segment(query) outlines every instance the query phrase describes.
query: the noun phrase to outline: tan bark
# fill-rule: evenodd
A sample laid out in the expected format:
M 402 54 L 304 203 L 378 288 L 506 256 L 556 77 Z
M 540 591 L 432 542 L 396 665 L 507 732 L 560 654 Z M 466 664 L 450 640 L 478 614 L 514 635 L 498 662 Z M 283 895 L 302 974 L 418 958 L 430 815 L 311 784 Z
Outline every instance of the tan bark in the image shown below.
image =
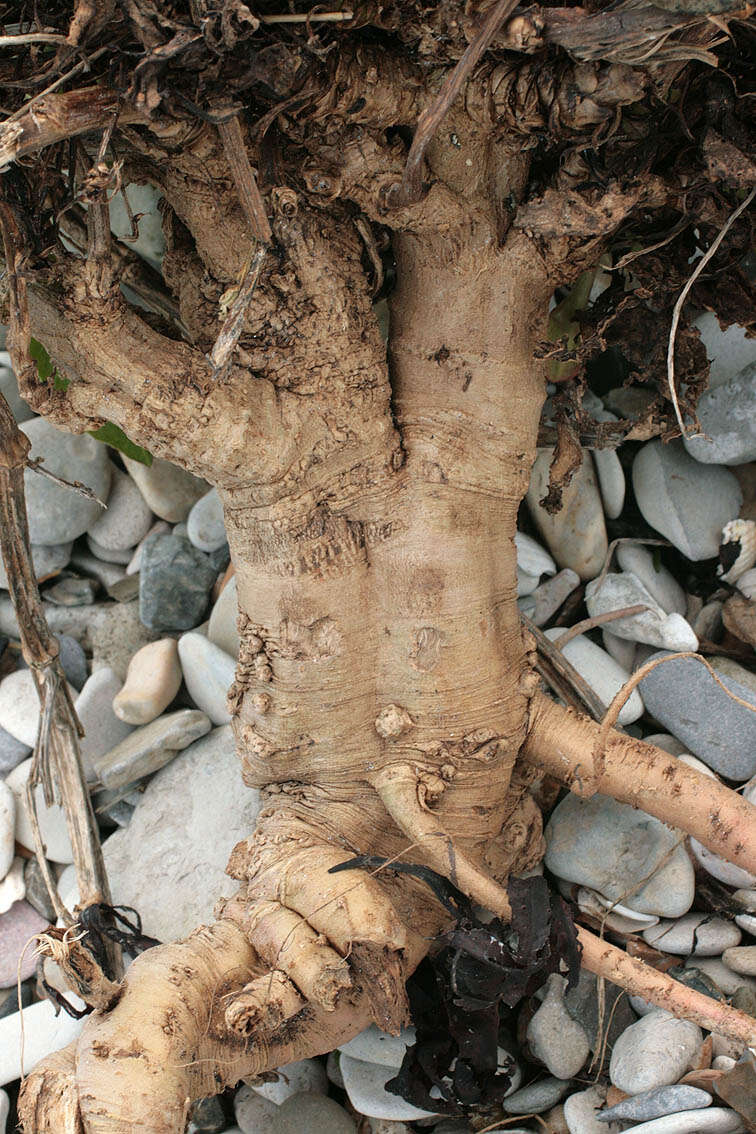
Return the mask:
M 401 163 L 386 139 L 367 130 L 333 146 L 325 124 L 312 161 L 337 172 L 348 207 L 335 200 L 324 210 L 286 187 L 267 194 L 277 255 L 265 260 L 230 371 L 215 381 L 205 356 L 219 332 L 230 289 L 241 280 L 253 244 L 218 137 L 209 127 L 157 155 L 157 143 L 129 136 L 168 200 L 166 273 L 192 344 L 157 331 L 113 293 L 92 296 L 82 263 L 61 259 L 53 286 L 31 288 L 31 329 L 72 384 L 64 394 L 41 388 L 23 366 L 23 391 L 41 411 L 73 430 L 113 419 L 137 442 L 211 480 L 220 490 L 239 591 L 241 650 L 230 698 L 244 782 L 264 792 L 256 830 L 233 850 L 228 871 L 241 885 L 216 922 L 181 943 L 152 949 L 131 965 L 117 1001 L 93 1013 L 75 1050 L 44 1063 L 25 1083 L 21 1109 L 29 1132 L 179 1134 L 191 1100 L 250 1075 L 334 1047 L 372 1021 L 394 1030 L 408 1018 L 404 983 L 446 917 L 427 889 L 406 876 L 358 871 L 330 874 L 328 869 L 362 852 L 428 863 L 495 912 L 507 914 L 506 878 L 538 860 L 542 851 L 540 812 L 529 792 L 534 754 L 561 742 L 573 753 L 587 736 L 584 723 L 539 701 L 529 710 L 538 682 L 517 614 L 514 532 L 534 453 L 544 385 L 543 365 L 534 361 L 554 280 L 535 237 L 507 225 L 500 202 L 521 197 L 528 162 L 519 145 L 495 140 L 487 91 L 473 87 L 426 151 L 432 188 L 420 203 L 391 213 L 397 269 L 388 363 L 371 306 L 354 201 L 372 218 L 386 217 L 385 191 L 401 174 Z M 628 768 L 658 757 L 627 747 Z

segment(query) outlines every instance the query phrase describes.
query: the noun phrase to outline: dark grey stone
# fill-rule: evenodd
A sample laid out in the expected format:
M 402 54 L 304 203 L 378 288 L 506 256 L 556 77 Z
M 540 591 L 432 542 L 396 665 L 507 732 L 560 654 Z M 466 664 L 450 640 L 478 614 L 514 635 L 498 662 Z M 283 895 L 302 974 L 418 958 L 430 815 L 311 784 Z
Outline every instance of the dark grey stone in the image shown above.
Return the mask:
M 80 691 L 89 676 L 85 652 L 77 640 L 65 634 L 58 634 L 59 648 L 59 659 L 66 678 L 73 687 Z
M 571 1017 L 582 1026 L 588 1037 L 592 1051 L 595 1051 L 599 1035 L 599 1000 L 596 976 L 581 968 L 577 985 L 565 993 L 565 1005 Z M 604 1060 L 607 1068 L 614 1044 L 625 1029 L 635 1023 L 637 1018 L 623 989 L 608 981 L 604 981 L 604 1003 L 603 1024 L 604 1030 L 601 1034 L 601 1043 L 605 1043 Z
M 226 541 L 221 547 L 209 553 L 205 553 L 208 560 L 215 571 L 216 574 L 225 569 L 228 565 L 230 561 L 230 551 L 228 543 Z
M 71 576 L 57 582 L 45 591 L 45 598 L 55 604 L 69 607 L 89 605 L 94 602 L 99 588 L 98 582 L 94 579 Z
M 691 658 L 675 658 L 655 667 L 641 682 L 639 689 L 647 710 L 693 753 L 720 775 L 739 782 L 749 779 L 756 771 L 756 713 L 739 704 L 727 695 L 701 663 Z M 719 679 L 732 693 L 756 707 L 756 694 L 731 677 L 719 674 Z M 664 650 L 649 657 L 649 661 L 669 655 Z
M 26 861 L 24 869 L 24 880 L 26 888 L 25 900 L 43 917 L 54 925 L 57 916 L 49 896 L 42 872 L 36 858 L 32 858 Z
M 597 1114 L 597 1121 L 606 1123 L 618 1120 L 646 1121 L 671 1114 L 708 1107 L 712 1101 L 712 1095 L 702 1089 L 682 1084 L 675 1084 L 646 1091 L 623 1100 L 614 1106 Z
M 10 990 L 9 994 L 0 1006 L 0 1019 L 17 1013 L 19 1009 L 18 990 L 15 982 Z M 21 1007 L 27 1007 L 36 1001 L 37 997 L 35 988 L 36 982 L 36 978 L 31 978 L 21 983 Z
M 197 1134 L 220 1134 L 228 1127 L 228 1122 L 225 1116 L 222 1105 L 217 1097 L 211 1096 L 196 1101 L 193 1106 L 191 1114 L 191 1121 Z
M 4 778 L 8 774 L 19 764 L 31 754 L 31 748 L 19 741 L 4 729 L 0 727 L 0 777 Z
M 140 574 L 139 613 L 142 623 L 150 629 L 159 631 L 192 629 L 202 621 L 208 602 L 209 592 L 219 571 L 210 564 L 208 556 L 194 547 L 186 537 L 172 533 L 154 533 L 145 541 Z

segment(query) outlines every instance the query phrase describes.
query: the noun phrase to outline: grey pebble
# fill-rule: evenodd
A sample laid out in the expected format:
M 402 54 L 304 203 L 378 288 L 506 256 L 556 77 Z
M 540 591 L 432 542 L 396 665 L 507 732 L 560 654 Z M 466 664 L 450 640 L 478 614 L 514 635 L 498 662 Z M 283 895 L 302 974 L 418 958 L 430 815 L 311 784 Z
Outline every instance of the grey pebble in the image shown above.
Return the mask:
M 17 380 L 11 364 L 10 354 L 3 350 L 0 354 L 0 393 L 4 396 L 17 423 L 21 423 L 30 420 L 36 415 L 20 394 Z
M 639 687 L 646 709 L 693 753 L 716 772 L 738 782 L 748 779 L 756 772 L 756 714 L 729 697 L 700 662 L 692 658 L 673 658 L 657 666 L 643 678 Z M 756 695 L 729 676 L 722 675 L 718 678 L 732 693 L 756 707 Z M 670 656 L 664 650 L 652 655 L 651 660 Z
M 69 576 L 57 582 L 45 590 L 45 599 L 58 605 L 67 606 L 80 606 L 91 605 L 95 600 L 100 587 L 97 580 L 73 576 Z
M 25 744 L 0 727 L 0 777 L 4 777 L 31 754 L 32 748 Z
M 521 1088 L 504 1099 L 501 1104 L 504 1111 L 510 1114 L 520 1114 L 539 1113 L 550 1108 L 560 1101 L 569 1090 L 571 1086 L 571 1081 L 552 1078 L 544 1078 Z
M 93 758 L 94 769 L 101 784 L 108 789 L 117 789 L 154 772 L 169 762 L 176 754 L 210 731 L 212 726 L 209 717 L 203 712 L 185 709 L 159 717 L 151 722 L 134 730 L 123 740 L 108 751 Z
M 127 565 L 132 558 L 134 549 L 119 550 L 111 549 L 101 546 L 91 534 L 87 534 L 86 539 L 87 546 L 94 557 L 104 563 L 123 566 Z
M 67 634 L 58 634 L 59 652 L 59 659 L 65 676 L 68 681 L 75 689 L 80 691 L 87 680 L 88 674 L 87 662 L 85 653 L 79 642 Z
M 51 924 L 55 924 L 57 916 L 51 900 L 37 859 L 34 857 L 27 860 L 24 867 L 24 880 L 26 889 L 25 900 L 44 918 Z
M 610 1077 L 613 1084 L 629 1094 L 635 1094 L 673 1083 L 685 1073 L 702 1044 L 702 1031 L 689 1021 L 677 1019 L 660 1009 L 647 1014 L 623 1033 L 616 1042 L 610 1063 Z
M 41 457 L 47 470 L 68 481 L 81 481 L 101 500 L 107 502 L 110 485 L 111 469 L 106 447 L 87 434 L 75 435 L 59 430 L 44 418 L 38 417 L 19 426 L 31 441 L 31 458 Z M 97 502 L 82 495 L 75 490 L 58 484 L 28 468 L 24 475 L 31 544 L 59 544 L 77 537 L 87 530 L 103 512 Z
M 684 846 L 678 844 L 679 834 L 655 818 L 600 793 L 586 800 L 569 794 L 554 809 L 545 831 L 547 848 L 544 863 L 557 877 L 592 888 L 612 901 L 620 901 L 641 913 L 672 917 L 680 916 L 690 908 L 694 894 L 694 870 Z
M 209 593 L 217 574 L 206 555 L 181 536 L 157 533 L 145 542 L 140 572 L 139 615 L 144 625 L 156 631 L 192 629 L 201 622 L 207 606 Z
M 696 413 L 700 426 L 700 436 L 686 438 L 684 442 L 687 452 L 696 460 L 706 464 L 737 465 L 746 463 L 756 459 L 756 363 L 752 363 L 729 377 L 723 384 L 704 390 L 696 405 Z M 733 412 L 733 406 L 737 406 L 737 412 Z
M 607 1088 L 601 1084 L 596 1084 L 586 1090 L 575 1092 L 564 1101 L 564 1117 L 570 1134 L 619 1134 L 622 1127 L 618 1124 L 603 1120 L 601 1109 L 606 1100 Z
M 742 494 L 736 478 L 724 467 L 700 464 L 689 455 L 680 440 L 665 444 L 659 441 L 649 441 L 638 451 L 633 464 L 632 480 L 637 502 L 644 519 L 688 558 L 695 561 L 717 556 L 722 529 L 728 521 L 738 516 L 742 501 Z
M 147 533 L 152 523 L 152 514 L 133 478 L 111 464 L 112 481 L 107 510 L 101 514 L 89 530 L 89 535 L 94 544 L 93 551 L 97 548 L 107 553 L 119 553 L 126 557 L 115 561 L 128 563 L 132 554 L 132 550 Z
M 644 1121 L 683 1111 L 709 1107 L 712 1101 L 712 1095 L 702 1089 L 683 1084 L 675 1084 L 646 1091 L 621 1101 L 598 1116 L 600 1122 L 608 1123 L 616 1119 L 639 1121 Z
M 191 1122 L 196 1134 L 220 1134 L 227 1129 L 227 1121 L 221 1103 L 216 1095 L 197 1100 L 193 1105 L 191 1111 Z
M 733 1109 L 717 1107 L 704 1110 L 683 1112 L 667 1115 L 632 1127 L 633 1134 L 737 1134 L 745 1129 L 742 1119 Z
M 558 974 L 550 974 L 546 987 L 546 994 L 541 1005 L 530 1020 L 527 1029 L 527 1040 L 533 1054 L 554 1077 L 568 1080 L 578 1074 L 590 1052 L 589 1038 L 581 1025 L 569 1013 L 564 1000 L 565 978 Z
M 61 570 L 67 566 L 71 557 L 73 543 L 69 542 L 49 545 L 37 544 L 31 545 L 32 563 L 35 579 L 40 580 Z M 7 577 L 1 555 L 0 558 L 0 589 L 7 590 Z
M 224 523 L 223 507 L 220 498 L 216 489 L 212 489 L 193 505 L 187 520 L 187 532 L 189 540 L 199 549 L 206 552 L 211 552 L 223 547 L 227 541 Z
M 271 1127 L 271 1134 L 293 1134 L 293 1131 L 307 1131 L 307 1134 L 356 1134 L 357 1128 L 354 1119 L 334 1100 L 323 1095 L 310 1092 L 301 1092 L 288 1098 L 276 1109 Z
M 571 1016 L 580 1023 L 587 1035 L 593 1052 L 599 1043 L 608 1062 L 614 1044 L 624 1030 L 636 1021 L 636 1017 L 629 1003 L 625 990 L 607 980 L 604 984 L 602 1001 L 600 1001 L 597 977 L 581 968 L 576 986 L 565 993 L 565 1003 Z
M 739 945 L 741 937 L 740 931 L 730 921 L 704 913 L 690 913 L 676 920 L 663 920 L 656 925 L 644 930 L 642 936 L 649 944 L 666 953 L 701 956 L 719 956 L 726 948 Z

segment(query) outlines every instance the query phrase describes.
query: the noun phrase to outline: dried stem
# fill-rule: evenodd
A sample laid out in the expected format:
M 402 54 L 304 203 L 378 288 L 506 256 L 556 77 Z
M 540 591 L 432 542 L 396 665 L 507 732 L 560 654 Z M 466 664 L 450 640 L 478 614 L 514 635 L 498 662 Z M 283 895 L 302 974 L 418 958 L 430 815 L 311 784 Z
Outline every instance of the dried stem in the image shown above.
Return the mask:
M 255 237 L 265 245 L 269 245 L 272 240 L 272 233 L 263 202 L 253 170 L 248 159 L 246 146 L 238 116 L 233 117 L 216 125 L 222 141 L 225 156 L 230 168 L 241 205 Z
M 23 475 L 29 450 L 29 440 L 20 432 L 4 398 L 0 397 L 0 544 L 11 598 L 18 622 L 23 655 L 34 676 L 42 709 L 42 719 L 30 784 L 42 782 L 47 796 L 52 795 L 52 783 L 56 783 L 65 812 L 82 905 L 111 901 L 111 897 L 96 822 L 86 786 L 79 744 L 80 726 L 76 718 L 59 658 L 59 647 L 46 622 L 32 564 Z M 17 270 L 23 256 L 23 240 L 10 207 L 0 200 L 0 217 L 10 293 L 10 323 L 7 343 L 14 365 L 19 371 L 34 366 L 28 353 L 30 337 L 25 282 Z M 114 977 L 122 972 L 120 950 L 112 945 L 108 959 Z
M 523 624 L 535 639 L 538 655 L 538 659 L 536 667 L 543 678 L 566 703 L 579 711 L 587 711 L 596 721 L 600 721 L 606 713 L 606 707 L 587 683 L 561 652 L 561 648 L 554 643 L 526 616 L 521 613 L 520 617 Z
M 676 334 L 683 306 L 692 286 L 707 264 L 716 253 L 729 230 L 742 213 L 747 209 L 756 195 L 756 185 L 730 216 L 705 254 L 701 257 L 679 296 L 674 306 L 669 338 L 667 356 L 667 378 L 670 395 L 679 427 L 683 437 L 695 435 L 687 433 L 682 418 L 675 384 L 674 355 Z
M 396 208 L 419 202 L 423 196 L 421 173 L 424 154 L 438 127 L 476 65 L 503 23 L 517 5 L 517 0 L 498 0 L 478 32 L 446 80 L 438 96 L 427 110 L 421 113 L 410 150 L 401 184 L 392 186 L 387 196 L 389 206 Z
M 713 1031 L 751 1047 L 756 1046 L 756 1020 L 751 1016 L 732 1007 L 724 1002 L 715 1000 L 681 983 L 601 939 L 584 928 L 578 927 L 578 939 L 582 949 L 581 963 L 588 971 L 605 978 L 680 1018 L 690 1020 L 705 1029 Z

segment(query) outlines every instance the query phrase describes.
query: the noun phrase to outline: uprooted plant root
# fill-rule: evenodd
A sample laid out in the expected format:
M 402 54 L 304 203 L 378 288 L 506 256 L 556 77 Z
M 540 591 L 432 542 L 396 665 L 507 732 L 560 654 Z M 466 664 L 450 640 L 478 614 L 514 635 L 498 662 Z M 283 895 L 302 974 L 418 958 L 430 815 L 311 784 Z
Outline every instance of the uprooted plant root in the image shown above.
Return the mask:
M 472 1001 L 506 1000 L 515 969 L 527 989 L 574 949 L 553 901 L 536 906 L 508 878 L 538 863 L 544 849 L 535 786 L 545 772 L 583 794 L 600 790 L 675 822 L 716 853 L 756 872 L 756 811 L 724 786 L 711 813 L 712 782 L 643 743 L 598 727 L 540 694 L 532 640 L 517 615 L 514 530 L 536 448 L 549 351 L 581 372 L 589 353 L 625 340 L 658 390 L 656 427 L 674 429 L 665 369 L 672 284 L 684 286 L 698 234 L 721 230 L 753 168 L 753 131 L 738 97 L 750 88 L 743 47 L 753 28 L 744 13 L 707 16 L 637 5 L 584 9 L 366 4 L 309 20 L 239 3 L 79 4 L 58 18 L 59 41 L 14 47 L 0 76 L 4 105 L 18 108 L 0 128 L 1 210 L 12 357 L 23 395 L 35 409 L 74 432 L 115 423 L 135 442 L 218 486 L 238 582 L 240 657 L 229 699 L 244 781 L 264 796 L 256 830 L 233 850 L 228 868 L 239 892 L 186 941 L 145 949 L 120 982 L 105 983 L 72 944 L 70 969 L 93 1008 L 77 1044 L 43 1062 L 25 1081 L 20 1105 L 26 1130 L 52 1134 L 183 1131 L 190 1102 L 238 1080 L 335 1047 L 373 1021 L 393 1032 L 408 1020 L 407 979 L 442 932 L 436 967 L 481 945 L 467 907 L 453 916 L 420 876 L 368 863 L 417 863 L 496 916 L 497 942 L 482 989 L 464 991 L 486 1037 L 494 1015 Z M 752 1044 L 751 1018 L 693 993 L 580 928 L 583 963 L 651 1000 Z M 544 342 L 551 293 L 595 265 L 610 235 L 633 259 L 637 291 L 626 294 L 620 274 L 585 323 L 580 351 Z M 159 188 L 166 245 L 162 276 L 109 234 L 108 196 L 134 180 Z M 481 1077 L 481 1055 L 439 1052 L 435 1086 L 488 1103 L 502 1084 Z M 706 373 L 704 351 L 682 312 L 674 343 L 681 412 L 692 412 Z M 749 227 L 741 214 L 716 252 L 733 286 L 726 317 L 743 319 L 751 287 L 739 267 Z M 591 430 L 580 410 L 581 377 L 569 378 L 555 403 L 567 478 L 578 432 Z M 528 924 L 529 944 L 519 959 L 508 946 L 507 926 Z M 373 300 L 389 295 L 389 347 L 382 338 Z M 33 337 L 51 359 L 43 382 L 31 354 Z

